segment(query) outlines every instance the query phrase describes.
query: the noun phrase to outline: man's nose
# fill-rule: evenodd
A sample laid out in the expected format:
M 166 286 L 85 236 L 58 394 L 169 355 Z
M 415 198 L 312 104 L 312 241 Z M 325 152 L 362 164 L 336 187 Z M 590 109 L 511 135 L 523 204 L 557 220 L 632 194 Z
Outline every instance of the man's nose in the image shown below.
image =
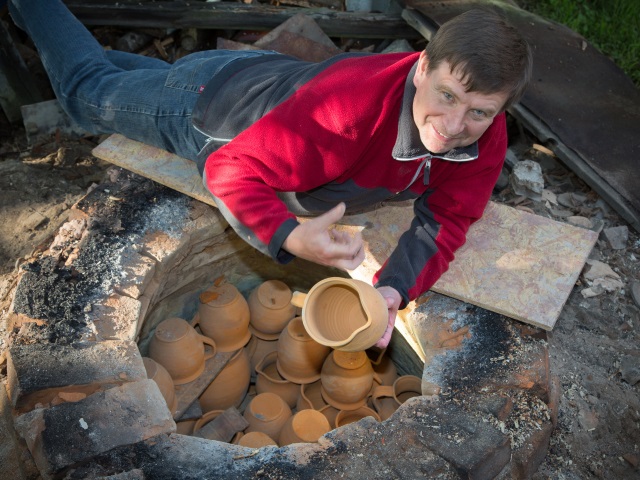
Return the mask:
M 444 132 L 447 136 L 454 137 L 460 134 L 464 131 L 465 125 L 464 121 L 465 119 L 465 112 L 461 109 L 456 109 L 449 112 L 445 119 L 445 124 L 446 132 Z

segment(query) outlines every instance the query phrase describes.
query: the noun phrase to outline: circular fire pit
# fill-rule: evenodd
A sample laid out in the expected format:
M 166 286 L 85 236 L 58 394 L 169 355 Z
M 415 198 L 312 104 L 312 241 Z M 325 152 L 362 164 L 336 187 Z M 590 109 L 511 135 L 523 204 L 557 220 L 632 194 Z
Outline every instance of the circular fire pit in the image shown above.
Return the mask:
M 483 310 L 430 292 L 406 309 L 387 353 L 400 373 L 421 376 L 423 395 L 409 399 L 389 419 L 379 422 L 370 417 L 328 432 L 318 442 L 252 449 L 175 433 L 175 423 L 155 383 L 147 378 L 142 359 L 154 328 L 167 317 L 194 318 L 199 294 L 222 275 L 245 295 L 266 279 L 278 279 L 303 292 L 325 277 L 346 274 L 297 260 L 282 267 L 247 246 L 229 227 L 216 210 L 132 174 L 114 168 L 111 183 L 100 185 L 75 206 L 73 218 L 61 228 L 52 243 L 24 266 L 11 305 L 7 375 L 15 426 L 43 478 L 94 478 L 125 473 L 127 478 L 388 478 L 530 478 L 546 454 L 557 409 L 554 381 L 550 378 L 545 333 Z

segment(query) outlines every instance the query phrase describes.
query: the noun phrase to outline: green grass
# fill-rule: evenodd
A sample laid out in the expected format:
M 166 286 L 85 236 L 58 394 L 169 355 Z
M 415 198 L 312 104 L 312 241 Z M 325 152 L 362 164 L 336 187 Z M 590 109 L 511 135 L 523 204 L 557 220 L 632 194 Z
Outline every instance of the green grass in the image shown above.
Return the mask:
M 632 80 L 640 88 L 640 0 L 521 0 L 521 7 L 543 17 L 565 25 L 584 37 L 604 54 L 611 58 Z

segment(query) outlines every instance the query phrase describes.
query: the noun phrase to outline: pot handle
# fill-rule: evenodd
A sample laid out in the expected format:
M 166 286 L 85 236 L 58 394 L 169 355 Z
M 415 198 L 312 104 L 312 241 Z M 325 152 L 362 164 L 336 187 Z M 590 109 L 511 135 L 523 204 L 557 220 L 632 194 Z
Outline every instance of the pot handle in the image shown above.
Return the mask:
M 292 293 L 292 297 L 290 303 L 295 306 L 301 308 L 303 307 L 307 294 L 301 292 L 295 291 Z
M 212 410 L 203 414 L 203 416 L 196 421 L 193 427 L 193 435 L 201 428 L 206 424 L 211 421 L 224 412 L 223 410 Z
M 203 343 L 208 345 L 212 347 L 212 351 L 208 352 L 206 350 L 206 346 L 205 349 L 205 360 L 209 359 L 216 355 L 217 351 L 217 348 L 214 340 L 210 338 L 203 335 L 199 335 Z
M 190 323 L 191 326 L 195 328 L 200 322 L 200 316 L 199 312 L 196 312 Z
M 379 398 L 386 397 L 395 398 L 395 390 L 393 386 L 380 385 L 375 388 L 373 392 L 372 397 L 374 402 Z

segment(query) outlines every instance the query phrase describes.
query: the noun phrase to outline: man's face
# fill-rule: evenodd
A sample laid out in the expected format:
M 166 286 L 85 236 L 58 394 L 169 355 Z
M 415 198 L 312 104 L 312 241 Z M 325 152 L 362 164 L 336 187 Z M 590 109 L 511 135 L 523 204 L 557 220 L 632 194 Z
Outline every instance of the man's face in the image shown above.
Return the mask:
M 413 116 L 420 133 L 421 142 L 431 153 L 445 153 L 453 148 L 467 146 L 478 140 L 492 123 L 495 116 L 500 112 L 508 97 L 507 93 L 486 94 L 475 92 L 466 92 L 458 72 L 452 73 L 448 62 L 441 62 L 438 68 L 428 74 L 427 69 L 428 60 L 423 50 L 413 81 L 417 90 L 413 104 Z

